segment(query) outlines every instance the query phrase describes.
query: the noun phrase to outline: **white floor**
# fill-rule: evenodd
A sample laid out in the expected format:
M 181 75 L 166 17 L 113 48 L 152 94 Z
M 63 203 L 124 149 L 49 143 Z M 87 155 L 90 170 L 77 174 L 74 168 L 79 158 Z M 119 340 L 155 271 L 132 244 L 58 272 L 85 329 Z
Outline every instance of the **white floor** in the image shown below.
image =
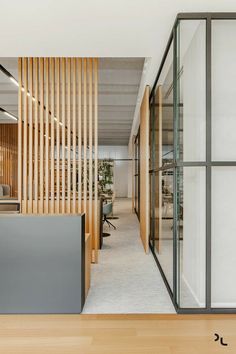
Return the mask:
M 115 201 L 114 210 L 114 215 L 120 216 L 118 220 L 110 220 L 117 227 L 117 231 L 104 226 L 104 231 L 110 232 L 111 236 L 104 239 L 104 244 L 99 256 L 99 263 L 92 265 L 92 273 L 91 286 L 83 312 L 96 314 L 109 313 L 175 313 L 175 311 L 154 259 L 151 253 L 145 255 L 139 234 L 139 224 L 136 215 L 131 212 L 131 199 L 121 199 Z

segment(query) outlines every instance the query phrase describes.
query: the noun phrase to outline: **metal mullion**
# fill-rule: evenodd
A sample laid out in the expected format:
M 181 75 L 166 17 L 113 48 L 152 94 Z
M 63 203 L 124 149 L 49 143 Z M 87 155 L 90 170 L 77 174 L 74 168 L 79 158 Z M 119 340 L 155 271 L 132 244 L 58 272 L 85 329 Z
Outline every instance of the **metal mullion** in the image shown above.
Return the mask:
M 178 214 L 177 207 L 177 195 L 178 191 L 177 184 L 177 167 L 176 162 L 178 158 L 177 150 L 178 146 L 178 103 L 177 105 L 178 99 L 178 66 L 177 33 L 177 29 L 179 22 L 178 18 L 174 27 L 173 36 L 173 126 L 174 132 L 173 139 L 174 137 L 173 146 L 174 144 L 173 158 L 175 167 L 173 169 L 173 299 L 177 306 L 179 306 L 178 301 L 177 303 L 178 298 L 177 294 L 178 290 L 177 282 L 178 276 L 178 272 L 179 268 L 177 263 L 178 261 L 177 233 L 177 219 Z
M 213 12 L 207 13 L 202 12 L 198 13 L 179 13 L 176 17 L 180 20 L 204 20 L 208 19 L 212 20 L 216 19 L 219 20 L 236 19 L 236 12 Z
M 235 20 L 236 18 L 236 12 L 229 12 L 229 13 L 227 12 L 223 13 L 225 12 L 220 12 L 218 13 L 210 13 L 209 16 L 211 19 L 212 20 Z
M 179 308 L 178 307 L 177 303 L 174 301 L 172 289 L 171 288 L 165 274 L 159 261 L 157 256 L 152 248 L 150 246 L 150 248 L 155 260 L 161 275 L 166 287 L 176 311 L 178 313 Z
M 168 54 L 170 47 L 172 43 L 173 37 L 173 28 L 170 35 L 168 42 L 163 56 L 162 59 L 157 75 L 152 89 L 150 95 L 149 103 L 155 93 L 156 86 L 158 82 L 160 76 Z M 177 22 L 177 19 L 176 20 Z
M 175 168 L 177 165 L 176 163 L 172 163 L 170 164 L 161 166 L 161 167 L 154 169 L 149 170 L 149 173 L 156 172 L 164 171 L 167 170 Z
M 207 162 L 203 161 L 185 161 L 187 162 L 181 161 L 176 161 L 176 166 L 179 167 L 205 167 L 207 166 Z
M 211 166 L 217 166 L 221 167 L 221 166 L 223 167 L 230 166 L 234 167 L 232 166 L 236 166 L 236 161 L 212 161 L 211 164 Z
M 206 160 L 207 164 L 206 169 L 206 300 L 205 302 L 207 310 L 211 308 L 211 160 L 212 156 L 211 145 L 211 99 L 211 18 L 209 15 L 206 21 Z

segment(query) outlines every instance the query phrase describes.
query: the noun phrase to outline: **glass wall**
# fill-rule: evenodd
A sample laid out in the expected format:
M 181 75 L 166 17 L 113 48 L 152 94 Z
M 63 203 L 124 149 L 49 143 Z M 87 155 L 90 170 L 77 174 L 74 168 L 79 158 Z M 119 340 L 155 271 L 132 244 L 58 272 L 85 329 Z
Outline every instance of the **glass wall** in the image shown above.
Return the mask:
M 217 308 L 226 307 L 231 308 L 236 307 L 236 286 L 235 282 L 236 266 L 236 221 L 235 217 L 236 183 L 236 84 L 236 20 L 214 20 L 212 23 L 212 159 L 217 166 L 212 167 L 212 285 L 212 307 Z
M 233 280 L 236 274 L 236 265 L 235 240 L 236 222 L 234 216 L 234 201 L 236 197 L 236 133 L 236 107 L 235 103 L 236 93 L 236 40 L 236 14 L 206 14 L 181 14 L 177 17 L 150 99 L 150 185 L 151 209 L 150 245 L 176 308 L 180 312 L 226 312 L 236 312 L 236 288 Z

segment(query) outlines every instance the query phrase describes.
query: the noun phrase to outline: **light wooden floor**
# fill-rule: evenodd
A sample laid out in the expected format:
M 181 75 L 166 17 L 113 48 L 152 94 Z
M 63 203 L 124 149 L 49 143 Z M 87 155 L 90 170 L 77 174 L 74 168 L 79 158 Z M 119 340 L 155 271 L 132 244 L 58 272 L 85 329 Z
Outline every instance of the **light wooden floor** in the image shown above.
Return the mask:
M 7 354 L 36 353 L 45 354 L 49 353 L 62 354 L 132 354 L 189 354 L 236 353 L 236 315 L 155 315 L 27 315 L 5 315 L 0 317 L 0 353 Z M 214 342 L 214 332 L 224 337 L 227 347 L 221 346 L 219 342 Z

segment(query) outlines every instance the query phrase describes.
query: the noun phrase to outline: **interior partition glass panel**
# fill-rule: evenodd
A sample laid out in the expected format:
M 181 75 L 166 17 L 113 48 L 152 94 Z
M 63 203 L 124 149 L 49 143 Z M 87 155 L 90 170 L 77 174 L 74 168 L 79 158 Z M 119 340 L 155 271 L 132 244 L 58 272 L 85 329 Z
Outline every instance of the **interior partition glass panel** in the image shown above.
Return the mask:
M 177 84 L 177 108 L 176 123 L 178 128 L 177 145 L 177 149 L 176 153 L 178 159 L 188 162 L 205 161 L 206 151 L 206 24 L 205 20 L 187 20 L 179 22 L 177 42 L 178 53 L 177 76 L 176 80 Z
M 178 241 L 177 245 L 178 249 L 178 303 L 181 308 L 192 308 L 205 307 L 206 302 L 205 296 L 206 290 L 205 286 L 206 282 L 206 209 L 206 174 L 205 167 L 186 167 L 177 169 L 177 229 Z
M 236 284 L 235 280 L 236 262 L 236 223 L 235 212 L 236 190 L 236 166 L 224 166 L 220 167 L 213 167 L 212 170 L 212 307 L 231 308 L 236 308 Z
M 214 20 L 212 23 L 212 157 L 213 161 L 236 161 L 236 107 L 236 39 L 236 20 Z
M 156 132 L 160 129 L 162 130 L 161 139 L 159 139 L 160 146 L 156 142 L 157 156 L 160 150 L 161 151 L 162 157 L 162 161 L 160 164 L 158 158 L 156 158 L 156 168 L 160 168 L 160 165 L 165 166 L 173 163 L 174 137 L 174 131 L 173 108 L 173 43 L 170 47 L 161 75 L 158 82 L 156 93 L 156 102 L 155 106 L 156 112 L 155 122 L 156 126 Z M 161 126 L 159 125 L 159 121 L 158 116 L 161 120 Z M 156 139 L 158 136 L 156 133 Z
M 150 150 L 151 154 L 151 189 L 151 235 L 153 242 L 153 250 L 156 254 L 163 271 L 171 289 L 173 290 L 173 199 L 173 166 L 174 132 L 173 109 L 173 42 L 170 46 L 166 59 L 161 72 L 151 104 L 150 140 L 152 145 Z
M 158 241 L 158 248 L 156 239 L 155 245 L 156 250 L 158 250 L 158 259 L 163 270 L 170 287 L 173 291 L 173 184 L 174 182 L 173 169 L 168 169 L 156 173 L 156 177 L 157 181 L 161 183 L 161 192 L 162 205 L 161 214 L 159 214 L 160 226 L 156 222 L 156 227 L 160 227 L 160 238 Z
M 236 259 L 236 220 L 235 215 L 236 185 L 236 36 L 236 13 L 221 14 L 199 13 L 197 14 L 179 14 L 172 32 L 173 41 L 168 44 L 151 97 L 153 113 L 151 117 L 153 163 L 151 170 L 151 210 L 152 220 L 151 227 L 153 251 L 157 258 L 159 267 L 163 270 L 164 278 L 172 291 L 172 299 L 183 313 L 199 312 L 236 312 L 236 288 L 235 281 Z
M 236 221 L 235 216 L 236 182 L 236 101 L 236 43 L 235 39 L 236 33 L 236 19 L 232 20 L 213 20 L 212 23 L 212 160 L 217 162 L 217 167 L 212 166 L 212 237 L 212 247 L 211 251 L 212 257 L 212 275 L 211 279 L 212 293 L 212 308 L 236 308 L 236 286 L 235 280 L 236 258 Z M 229 166 L 222 166 L 226 160 Z

